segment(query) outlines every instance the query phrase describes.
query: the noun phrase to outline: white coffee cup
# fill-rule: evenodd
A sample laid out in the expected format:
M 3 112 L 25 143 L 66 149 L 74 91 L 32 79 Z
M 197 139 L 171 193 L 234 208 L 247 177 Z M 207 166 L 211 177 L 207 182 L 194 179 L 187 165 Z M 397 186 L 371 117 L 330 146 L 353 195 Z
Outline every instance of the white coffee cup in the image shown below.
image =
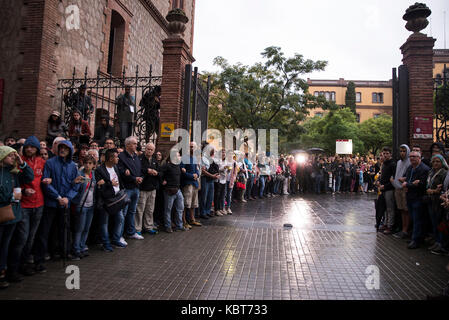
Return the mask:
M 22 189 L 20 188 L 15 188 L 13 189 L 14 193 L 19 194 L 20 194 L 22 193 Z

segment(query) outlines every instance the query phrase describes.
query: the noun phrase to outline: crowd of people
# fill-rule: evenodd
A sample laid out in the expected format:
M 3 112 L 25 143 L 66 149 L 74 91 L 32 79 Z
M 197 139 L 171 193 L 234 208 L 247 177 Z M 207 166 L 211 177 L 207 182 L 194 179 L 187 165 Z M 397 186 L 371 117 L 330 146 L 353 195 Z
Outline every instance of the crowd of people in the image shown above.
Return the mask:
M 241 155 L 233 151 L 218 151 L 209 144 L 198 146 L 192 141 L 189 154 L 174 153 L 166 157 L 151 143 L 141 148 L 136 137 L 129 136 L 118 147 L 107 118 L 103 119 L 93 138 L 80 113 L 74 110 L 67 140 L 60 133 L 65 130 L 59 114 L 54 111 L 49 120 L 47 141 L 40 141 L 34 136 L 24 139 L 6 138 L 0 149 L 0 214 L 10 218 L 0 222 L 0 288 L 6 288 L 11 283 L 23 281 L 25 276 L 46 272 L 45 261 L 60 258 L 78 260 L 89 256 L 88 244 L 100 244 L 105 253 L 126 248 L 128 239 L 137 240 L 163 232 L 187 231 L 201 226 L 204 220 L 232 214 L 232 202 L 246 202 L 265 198 L 298 194 L 377 193 L 378 230 L 397 238 L 410 240 L 407 248 L 414 249 L 425 243 L 429 244 L 429 252 L 438 255 L 448 255 L 449 170 L 443 145 L 432 144 L 431 159 L 424 159 L 419 145 L 410 150 L 405 144 L 400 147 L 400 159 L 396 163 L 389 148 L 384 148 L 378 158 L 366 156 L 328 156 L 282 155 L 276 159 L 263 156 L 251 161 L 249 154 Z M 86 140 L 78 139 L 85 132 Z

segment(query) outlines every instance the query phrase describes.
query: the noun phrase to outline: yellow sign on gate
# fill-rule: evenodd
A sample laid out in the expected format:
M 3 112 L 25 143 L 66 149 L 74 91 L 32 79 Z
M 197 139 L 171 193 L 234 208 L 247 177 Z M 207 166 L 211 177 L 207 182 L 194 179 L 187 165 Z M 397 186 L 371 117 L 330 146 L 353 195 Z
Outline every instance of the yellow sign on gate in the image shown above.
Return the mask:
M 175 129 L 175 124 L 173 123 L 162 123 L 161 128 L 161 137 L 166 138 L 170 138 Z

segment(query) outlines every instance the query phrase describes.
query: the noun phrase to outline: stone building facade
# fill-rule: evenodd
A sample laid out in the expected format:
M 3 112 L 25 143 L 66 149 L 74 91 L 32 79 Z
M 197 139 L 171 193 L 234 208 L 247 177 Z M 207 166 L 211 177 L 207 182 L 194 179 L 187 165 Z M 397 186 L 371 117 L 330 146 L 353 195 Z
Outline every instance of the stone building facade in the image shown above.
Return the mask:
M 58 79 L 71 78 L 75 66 L 77 77 L 82 78 L 87 67 L 89 77 L 97 77 L 97 70 L 101 76 L 108 77 L 110 73 L 115 77 L 120 77 L 125 68 L 127 75 L 134 75 L 138 65 L 140 75 L 148 75 L 151 64 L 153 75 L 162 76 L 164 51 L 163 41 L 169 38 L 168 23 L 165 17 L 172 8 L 182 8 L 189 19 L 186 30 L 182 37 L 188 52 L 189 62 L 192 63 L 194 25 L 195 17 L 195 0 L 22 0 L 18 1 L 0 0 L 1 9 L 0 30 L 0 77 L 4 82 L 4 87 L 0 125 L 0 138 L 10 135 L 17 137 L 23 137 L 34 134 L 41 138 L 45 137 L 47 120 L 51 112 L 60 108 L 62 98 L 57 89 Z

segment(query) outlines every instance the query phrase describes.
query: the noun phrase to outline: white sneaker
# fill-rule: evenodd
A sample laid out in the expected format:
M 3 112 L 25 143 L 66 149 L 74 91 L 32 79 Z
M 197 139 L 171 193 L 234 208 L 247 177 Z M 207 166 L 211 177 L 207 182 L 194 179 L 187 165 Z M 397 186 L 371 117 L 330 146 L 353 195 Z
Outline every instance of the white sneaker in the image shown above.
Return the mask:
M 123 237 L 121 237 L 119 242 L 127 246 L 128 244 Z
M 221 210 L 222 215 L 227 215 L 227 210 L 223 209 L 225 210 Z
M 144 237 L 136 233 L 128 238 L 138 240 L 144 240 Z
M 218 216 L 223 216 L 223 215 L 220 210 L 219 210 L 215 212 L 215 215 Z
M 232 212 L 230 208 L 227 209 L 227 214 L 232 214 Z

